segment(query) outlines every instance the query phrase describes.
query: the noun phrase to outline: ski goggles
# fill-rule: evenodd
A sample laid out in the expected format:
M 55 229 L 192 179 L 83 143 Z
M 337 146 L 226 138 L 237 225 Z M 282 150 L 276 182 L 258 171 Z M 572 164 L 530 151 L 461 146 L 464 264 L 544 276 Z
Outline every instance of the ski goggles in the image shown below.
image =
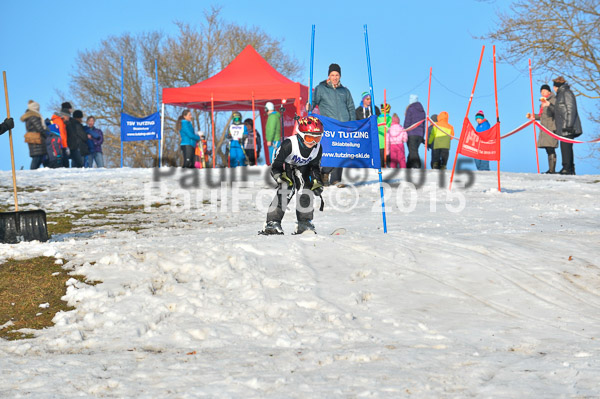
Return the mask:
M 315 143 L 319 143 L 322 137 L 322 135 L 312 135 L 305 133 L 304 136 L 304 140 L 308 143 L 314 142 Z

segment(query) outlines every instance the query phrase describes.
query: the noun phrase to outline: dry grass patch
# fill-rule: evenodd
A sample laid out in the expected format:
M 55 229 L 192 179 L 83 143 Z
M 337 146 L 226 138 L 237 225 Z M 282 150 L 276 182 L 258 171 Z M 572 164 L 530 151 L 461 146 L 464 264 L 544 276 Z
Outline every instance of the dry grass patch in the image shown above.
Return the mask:
M 0 331 L 0 338 L 11 340 L 32 338 L 34 334 L 26 334 L 15 331 L 23 328 L 34 329 L 42 329 L 53 325 L 52 319 L 57 312 L 73 310 L 60 298 L 66 294 L 66 281 L 72 278 L 84 281 L 82 276 L 71 276 L 59 265 L 55 264 L 56 259 L 52 257 L 37 257 L 25 260 L 10 260 L 0 265 L 0 326 L 5 325 Z M 85 282 L 89 284 L 96 284 L 99 282 Z

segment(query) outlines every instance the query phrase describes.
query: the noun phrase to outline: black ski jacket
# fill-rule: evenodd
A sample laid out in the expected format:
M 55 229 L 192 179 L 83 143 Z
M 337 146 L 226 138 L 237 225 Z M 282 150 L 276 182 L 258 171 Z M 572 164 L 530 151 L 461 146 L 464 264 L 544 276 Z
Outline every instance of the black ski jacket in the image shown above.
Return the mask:
M 582 126 L 578 114 L 576 100 L 575 96 L 571 90 L 569 85 L 565 83 L 557 89 L 556 96 L 556 100 L 555 104 L 549 106 L 549 113 L 554 116 L 556 127 L 556 134 L 563 137 L 573 138 L 582 135 Z

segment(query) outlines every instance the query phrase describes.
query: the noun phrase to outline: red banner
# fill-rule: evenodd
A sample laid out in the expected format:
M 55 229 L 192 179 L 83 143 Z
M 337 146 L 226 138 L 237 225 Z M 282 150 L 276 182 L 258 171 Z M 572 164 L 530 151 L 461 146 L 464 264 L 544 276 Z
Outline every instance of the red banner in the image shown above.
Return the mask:
M 458 152 L 463 155 L 482 160 L 499 161 L 500 157 L 500 125 L 498 122 L 488 130 L 481 132 L 477 132 L 467 117 L 465 118 L 462 129 L 461 136 L 464 136 L 459 145 Z

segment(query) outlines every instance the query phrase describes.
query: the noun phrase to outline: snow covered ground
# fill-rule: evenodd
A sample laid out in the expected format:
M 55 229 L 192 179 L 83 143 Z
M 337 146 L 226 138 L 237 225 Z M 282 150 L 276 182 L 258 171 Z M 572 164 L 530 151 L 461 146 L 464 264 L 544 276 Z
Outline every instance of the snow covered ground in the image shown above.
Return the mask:
M 401 173 L 386 193 L 388 234 L 383 234 L 377 174 L 371 170 L 366 184 L 325 190 L 325 212 L 314 212 L 318 236 L 292 236 L 295 217 L 292 209 L 284 219 L 285 236 L 258 236 L 273 192 L 261 174 L 267 169 L 255 168 L 244 189 L 209 188 L 205 170 L 198 174 L 198 188 L 181 187 L 194 183 L 192 176 L 162 171 L 157 180 L 152 170 L 43 170 L 18 172 L 19 186 L 45 189 L 20 193 L 20 203 L 41 204 L 47 212 L 53 212 L 147 205 L 133 213 L 108 215 L 107 220 L 85 217 L 77 221 L 78 229 L 45 243 L 0 244 L 0 261 L 44 255 L 64 259 L 64 267 L 103 283 L 93 286 L 70 280 L 65 298 L 77 310 L 56 314 L 54 327 L 36 332 L 36 339 L 0 342 L 0 397 L 130 397 L 159 398 L 226 397 L 287 398 L 366 397 L 467 398 L 600 398 L 600 176 L 559 176 L 502 173 L 503 192 L 496 191 L 496 172 L 477 172 L 473 186 L 448 192 L 438 187 L 439 172 L 427 170 L 423 185 L 415 190 Z M 12 192 L 2 190 L 0 204 L 11 205 Z M 0 184 L 11 186 L 10 172 L 0 172 Z M 346 227 L 347 235 L 329 236 L 336 227 Z M 121 229 L 111 222 L 135 226 L 137 231 Z

